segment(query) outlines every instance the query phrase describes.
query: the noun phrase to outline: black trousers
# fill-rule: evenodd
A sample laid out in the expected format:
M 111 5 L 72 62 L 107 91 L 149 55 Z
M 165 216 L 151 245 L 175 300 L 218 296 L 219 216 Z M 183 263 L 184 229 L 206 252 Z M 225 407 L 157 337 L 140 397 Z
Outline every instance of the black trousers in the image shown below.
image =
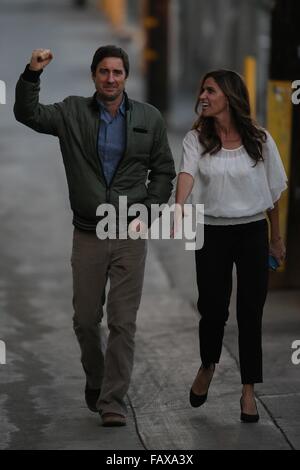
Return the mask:
M 229 306 L 232 289 L 232 277 L 233 263 L 236 263 L 237 279 L 237 301 L 236 310 L 239 335 L 238 339 L 241 380 L 243 384 L 257 383 L 262 382 L 262 315 L 268 287 L 268 225 L 266 219 L 245 224 L 222 226 L 204 225 L 204 244 L 201 250 L 195 250 L 197 279 L 199 297 L 197 306 L 201 317 L 199 324 L 200 356 L 204 366 L 213 363 L 218 363 L 220 358 L 224 333 L 224 328 L 229 315 Z

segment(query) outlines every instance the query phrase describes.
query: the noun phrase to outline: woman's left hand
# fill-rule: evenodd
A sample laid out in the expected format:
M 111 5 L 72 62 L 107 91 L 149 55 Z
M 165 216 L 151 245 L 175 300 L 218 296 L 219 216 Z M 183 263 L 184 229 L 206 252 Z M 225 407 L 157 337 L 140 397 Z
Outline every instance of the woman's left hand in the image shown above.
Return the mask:
M 285 245 L 281 237 L 277 238 L 279 239 L 273 240 L 271 238 L 269 246 L 269 251 L 270 255 L 274 256 L 280 265 L 281 264 L 282 264 L 285 258 L 286 254 L 286 250 Z

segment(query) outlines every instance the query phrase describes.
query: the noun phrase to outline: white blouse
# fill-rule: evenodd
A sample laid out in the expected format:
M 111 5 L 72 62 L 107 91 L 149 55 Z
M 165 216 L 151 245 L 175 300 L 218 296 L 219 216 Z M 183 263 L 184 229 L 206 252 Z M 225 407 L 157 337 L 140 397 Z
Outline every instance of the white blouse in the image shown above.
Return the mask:
M 222 148 L 219 152 L 213 155 L 208 154 L 202 155 L 203 147 L 199 142 L 197 130 L 187 132 L 183 142 L 183 153 L 180 170 L 193 176 L 194 184 L 191 196 L 193 204 L 204 204 L 204 223 L 222 225 L 244 223 L 265 218 L 264 211 L 273 208 L 275 202 L 279 199 L 281 194 L 287 187 L 287 177 L 276 145 L 272 137 L 266 130 L 267 140 L 263 145 L 263 155 L 264 161 L 259 161 L 255 166 L 255 161 L 250 157 L 243 146 L 231 150 Z

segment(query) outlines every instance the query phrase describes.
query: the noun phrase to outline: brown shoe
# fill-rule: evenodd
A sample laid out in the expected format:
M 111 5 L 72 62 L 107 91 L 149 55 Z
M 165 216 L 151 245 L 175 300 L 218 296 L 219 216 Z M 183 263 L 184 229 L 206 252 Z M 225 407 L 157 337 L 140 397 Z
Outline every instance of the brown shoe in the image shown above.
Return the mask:
M 125 416 L 115 413 L 103 413 L 101 417 L 102 417 L 102 422 L 104 427 L 110 427 L 125 426 L 126 424 L 126 420 Z

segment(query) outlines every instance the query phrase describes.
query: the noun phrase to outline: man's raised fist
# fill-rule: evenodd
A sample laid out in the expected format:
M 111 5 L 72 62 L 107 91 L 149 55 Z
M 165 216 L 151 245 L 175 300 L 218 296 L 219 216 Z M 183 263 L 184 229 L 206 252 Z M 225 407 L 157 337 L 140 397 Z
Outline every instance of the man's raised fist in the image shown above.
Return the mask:
M 53 59 L 53 55 L 50 49 L 35 49 L 32 53 L 30 64 L 29 66 L 30 70 L 37 71 L 39 71 L 45 68 L 51 61 Z

